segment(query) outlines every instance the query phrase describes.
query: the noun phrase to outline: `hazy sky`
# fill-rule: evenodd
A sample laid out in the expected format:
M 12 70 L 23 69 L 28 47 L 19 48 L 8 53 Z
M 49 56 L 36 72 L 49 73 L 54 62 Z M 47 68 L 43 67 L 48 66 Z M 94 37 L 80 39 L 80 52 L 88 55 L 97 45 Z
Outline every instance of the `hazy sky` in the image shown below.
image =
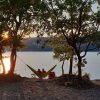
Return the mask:
M 95 11 L 97 11 L 97 7 L 99 7 L 100 10 L 100 5 L 97 4 L 97 3 L 92 6 L 93 11 L 97 12 Z

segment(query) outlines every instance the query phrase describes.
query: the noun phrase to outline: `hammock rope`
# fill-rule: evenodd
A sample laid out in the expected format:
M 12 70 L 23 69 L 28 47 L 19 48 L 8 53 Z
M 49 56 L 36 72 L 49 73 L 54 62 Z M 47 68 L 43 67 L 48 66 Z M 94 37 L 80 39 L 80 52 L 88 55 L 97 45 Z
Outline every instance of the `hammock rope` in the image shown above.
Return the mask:
M 22 58 L 17 55 L 18 58 L 31 70 L 34 74 L 40 78 L 46 78 L 44 77 L 48 76 L 49 73 L 53 70 L 54 70 L 57 65 L 58 64 L 62 61 L 61 59 L 57 64 L 55 64 L 52 68 L 51 66 L 51 70 L 50 68 L 46 73 L 40 73 L 32 67 L 25 63 L 26 62 L 22 59 L 20 59 Z

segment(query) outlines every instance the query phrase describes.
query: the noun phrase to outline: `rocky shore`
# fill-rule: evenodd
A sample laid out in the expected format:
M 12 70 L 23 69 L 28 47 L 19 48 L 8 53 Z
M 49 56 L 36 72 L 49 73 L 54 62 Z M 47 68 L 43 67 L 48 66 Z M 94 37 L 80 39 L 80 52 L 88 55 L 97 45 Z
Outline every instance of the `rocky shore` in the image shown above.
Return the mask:
M 56 81 L 50 80 L 41 80 L 33 78 L 27 79 L 29 78 L 26 78 L 22 80 L 17 82 L 12 82 L 0 83 L 0 100 L 100 100 L 100 87 L 98 86 L 92 87 L 94 88 L 86 89 L 79 89 L 71 88 L 63 86 L 58 85 L 54 82 Z M 100 81 L 93 81 L 94 83 L 98 83 Z

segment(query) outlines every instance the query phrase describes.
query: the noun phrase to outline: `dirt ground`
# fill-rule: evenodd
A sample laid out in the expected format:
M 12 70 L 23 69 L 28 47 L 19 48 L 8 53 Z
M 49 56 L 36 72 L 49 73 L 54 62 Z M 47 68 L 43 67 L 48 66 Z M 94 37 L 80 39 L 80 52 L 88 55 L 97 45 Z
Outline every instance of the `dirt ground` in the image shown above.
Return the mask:
M 11 82 L 11 83 L 9 82 L 0 84 L 0 100 L 100 100 L 100 87 L 97 87 L 89 89 L 81 89 L 67 88 L 69 87 L 62 86 L 55 84 L 55 82 L 48 80 L 41 80 L 32 78 L 28 79 L 27 78 L 22 81 L 18 82 Z M 100 84 L 100 81 L 94 81 L 92 82 Z

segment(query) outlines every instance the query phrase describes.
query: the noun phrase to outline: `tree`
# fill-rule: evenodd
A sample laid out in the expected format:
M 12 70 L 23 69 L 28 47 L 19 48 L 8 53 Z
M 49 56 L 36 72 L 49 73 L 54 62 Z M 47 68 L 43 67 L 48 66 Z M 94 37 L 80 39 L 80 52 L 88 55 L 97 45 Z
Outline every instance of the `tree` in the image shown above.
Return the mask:
M 3 48 L 4 44 L 2 45 L 3 42 L 2 39 L 1 40 L 0 38 L 1 42 L 0 40 L 0 57 L 1 63 L 3 70 L 3 74 L 7 73 L 6 72 L 5 67 L 3 60 L 3 55 L 2 55 L 4 52 L 4 46 Z M 0 37 L 1 39 L 2 37 Z
M 5 33 L 6 29 L 6 24 L 5 24 L 7 20 L 5 17 L 4 15 L 3 17 L 4 10 L 3 12 L 4 8 L 4 3 L 3 2 L 4 1 L 0 2 L 0 56 L 1 64 L 3 68 L 3 74 L 7 73 L 6 72 L 5 67 L 3 60 L 4 56 L 3 58 L 3 54 L 5 51 L 5 46 L 9 45 L 8 44 L 8 40 L 9 42 L 8 38 L 6 38 L 7 33 Z
M 85 55 L 86 57 L 87 51 L 92 50 L 97 48 L 96 46 L 97 40 L 94 38 L 96 37 L 98 32 L 100 32 L 99 29 L 100 24 L 97 23 L 97 19 L 98 21 L 100 17 L 98 19 L 97 15 L 99 14 L 98 11 L 95 11 L 95 13 L 92 9 L 92 5 L 96 3 L 96 1 L 94 0 L 44 0 L 39 3 L 44 5 L 44 7 L 40 14 L 39 12 L 39 17 L 38 19 L 40 23 L 39 25 L 41 26 L 38 26 L 43 28 L 38 32 L 41 33 L 42 33 L 42 29 L 46 35 L 46 33 L 48 34 L 57 35 L 62 34 L 65 38 L 65 39 L 69 46 L 71 46 L 74 50 L 77 57 L 78 63 L 77 61 L 78 71 L 78 76 L 80 80 L 82 76 L 82 70 L 81 68 L 86 62 L 85 58 L 84 60 Z M 100 40 L 99 38 L 98 42 Z M 92 47 L 94 48 L 91 48 Z
M 32 30 L 32 26 L 30 25 L 32 25 L 31 20 L 31 13 L 29 9 L 30 9 L 30 0 L 6 0 L 8 1 L 3 1 L 4 6 L 2 7 L 4 7 L 2 16 L 6 17 L 5 18 L 5 20 L 7 20 L 5 25 L 7 26 L 6 29 L 7 32 L 8 30 L 9 35 L 11 51 L 10 60 L 10 70 L 8 74 L 13 75 L 14 73 L 14 71 L 16 63 L 17 51 L 20 46 L 22 46 L 22 42 L 23 38 L 27 35 L 29 35 Z
M 57 58 L 61 60 L 59 61 L 63 61 L 62 64 L 62 76 L 64 73 L 64 68 L 63 68 L 65 60 L 69 60 L 70 62 L 69 70 L 69 74 L 72 74 L 73 58 L 74 54 L 73 48 L 67 44 L 65 39 L 63 35 L 59 35 L 59 36 L 56 37 L 56 36 L 53 37 L 51 41 L 52 42 L 52 46 L 55 56 L 54 54 L 54 58 Z

